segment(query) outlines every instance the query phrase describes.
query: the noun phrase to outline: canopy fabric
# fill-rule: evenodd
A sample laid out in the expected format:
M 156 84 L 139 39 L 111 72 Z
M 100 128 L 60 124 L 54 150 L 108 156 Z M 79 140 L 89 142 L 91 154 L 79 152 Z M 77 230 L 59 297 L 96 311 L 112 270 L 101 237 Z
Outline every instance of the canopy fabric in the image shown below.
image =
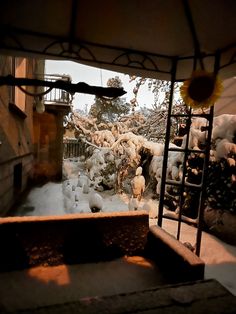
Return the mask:
M 8 0 L 0 2 L 0 54 L 41 57 L 48 59 L 53 59 L 57 58 L 76 61 L 81 63 L 108 69 L 141 76 L 170 80 L 173 67 L 176 63 L 176 80 L 183 80 L 190 76 L 196 60 L 194 56 L 201 56 L 206 70 L 213 71 L 215 60 L 215 54 L 220 55 L 220 74 L 223 78 L 234 76 L 236 72 L 236 0 L 230 0 L 98 0 Z M 198 69 L 200 64 L 196 62 Z M 190 9 L 189 13 L 186 8 Z

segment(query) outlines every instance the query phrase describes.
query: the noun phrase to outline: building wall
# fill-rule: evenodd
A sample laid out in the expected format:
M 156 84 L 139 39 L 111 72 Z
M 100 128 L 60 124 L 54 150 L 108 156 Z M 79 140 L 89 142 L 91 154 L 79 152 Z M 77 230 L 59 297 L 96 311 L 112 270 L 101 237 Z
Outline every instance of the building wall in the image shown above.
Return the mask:
M 214 112 L 215 116 L 217 116 L 223 114 L 231 114 L 235 115 L 236 113 L 236 77 L 233 77 L 228 79 L 223 82 L 223 90 L 222 94 L 220 98 L 216 103 L 214 107 Z
M 33 130 L 32 118 L 33 112 L 33 98 L 17 91 L 16 92 L 14 87 L 2 86 L 0 88 L 0 117 L 1 121 L 0 126 L 0 199 L 1 206 L 0 211 L 0 216 L 4 216 L 27 186 L 28 181 L 32 174 L 33 164 L 33 148 L 32 144 Z M 15 59 L 8 56 L 0 56 L 0 75 L 14 74 L 15 68 Z M 32 77 L 35 66 L 35 60 L 19 58 L 17 61 L 23 65 L 19 74 L 23 76 Z
M 35 162 L 34 167 L 34 180 L 38 182 L 44 181 L 57 180 L 61 180 L 62 178 L 63 147 L 63 120 L 64 112 L 59 112 L 61 111 L 56 109 L 54 110 L 47 109 L 43 114 L 39 114 L 35 111 L 33 116 L 34 126 L 34 139 L 33 143 L 34 149 L 34 158 Z
M 27 189 L 29 181 L 32 183 L 54 180 L 62 180 L 63 147 L 63 117 L 70 110 L 70 106 L 55 103 L 51 105 L 46 106 L 46 111 L 40 115 L 34 108 L 34 98 L 25 94 L 16 87 L 2 86 L 0 89 L 0 186 L 0 217 L 8 215 L 10 210 L 17 202 L 22 197 L 22 193 Z M 5 76 L 11 74 L 17 77 L 37 78 L 39 74 L 42 80 L 44 73 L 44 61 L 42 60 L 19 58 L 14 58 L 7 56 L 0 56 L 0 75 Z M 32 93 L 44 91 L 39 87 L 28 87 L 27 89 Z

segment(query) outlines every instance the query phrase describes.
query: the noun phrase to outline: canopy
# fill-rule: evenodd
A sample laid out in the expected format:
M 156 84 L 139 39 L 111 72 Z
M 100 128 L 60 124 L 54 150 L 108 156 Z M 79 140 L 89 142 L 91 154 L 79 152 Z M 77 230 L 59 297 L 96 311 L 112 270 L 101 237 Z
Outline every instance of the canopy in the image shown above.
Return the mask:
M 234 76 L 236 72 L 236 0 L 99 0 L 7 0 L 0 2 L 0 54 L 28 56 L 35 56 L 47 59 L 61 58 L 116 71 L 148 77 L 170 80 L 173 73 L 173 66 L 176 70 L 175 80 L 183 80 L 190 76 L 194 68 L 200 68 L 201 60 L 207 70 L 213 71 L 215 62 L 219 62 L 220 75 L 224 78 Z

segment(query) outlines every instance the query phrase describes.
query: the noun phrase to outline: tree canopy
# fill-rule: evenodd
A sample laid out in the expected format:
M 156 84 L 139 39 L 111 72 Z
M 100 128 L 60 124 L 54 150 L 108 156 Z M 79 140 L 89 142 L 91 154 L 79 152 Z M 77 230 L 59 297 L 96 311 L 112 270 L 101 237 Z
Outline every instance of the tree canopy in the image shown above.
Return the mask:
M 99 97 L 95 96 L 95 102 L 91 107 L 89 114 L 92 117 L 96 118 L 98 123 L 104 123 L 113 122 L 117 121 L 118 118 L 129 113 L 130 109 L 130 104 L 126 102 L 126 98 L 117 98 L 111 99 L 103 97 Z M 109 87 L 113 87 L 120 88 L 122 87 L 122 83 L 119 77 L 117 76 L 114 78 L 110 78 L 107 83 L 108 88 Z

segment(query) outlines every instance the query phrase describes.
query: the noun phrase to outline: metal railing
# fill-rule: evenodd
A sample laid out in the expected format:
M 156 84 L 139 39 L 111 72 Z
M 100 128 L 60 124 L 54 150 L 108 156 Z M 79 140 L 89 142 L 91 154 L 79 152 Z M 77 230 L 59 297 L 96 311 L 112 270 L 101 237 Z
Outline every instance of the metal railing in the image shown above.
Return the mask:
M 58 104 L 67 105 L 71 104 L 72 98 L 72 96 L 67 92 L 63 90 L 54 88 L 53 90 L 44 96 L 44 100 L 45 104 Z M 44 77 L 44 79 L 48 81 L 52 81 L 61 80 L 70 82 L 71 81 L 71 77 L 68 75 L 63 75 L 49 74 L 45 74 Z
M 78 157 L 82 156 L 88 157 L 88 154 L 87 149 L 88 145 L 79 139 L 73 138 L 64 138 L 63 141 L 63 157 L 64 159 Z
M 51 91 L 43 96 L 43 100 L 46 105 L 61 105 L 66 106 L 64 105 L 69 105 L 72 103 L 73 97 L 71 94 L 61 89 L 55 88 L 54 87 Z M 41 74 L 36 74 L 37 79 L 43 79 L 46 81 L 54 82 L 58 80 L 62 80 L 67 82 L 71 82 L 71 77 L 68 75 L 48 74 L 43 75 Z

